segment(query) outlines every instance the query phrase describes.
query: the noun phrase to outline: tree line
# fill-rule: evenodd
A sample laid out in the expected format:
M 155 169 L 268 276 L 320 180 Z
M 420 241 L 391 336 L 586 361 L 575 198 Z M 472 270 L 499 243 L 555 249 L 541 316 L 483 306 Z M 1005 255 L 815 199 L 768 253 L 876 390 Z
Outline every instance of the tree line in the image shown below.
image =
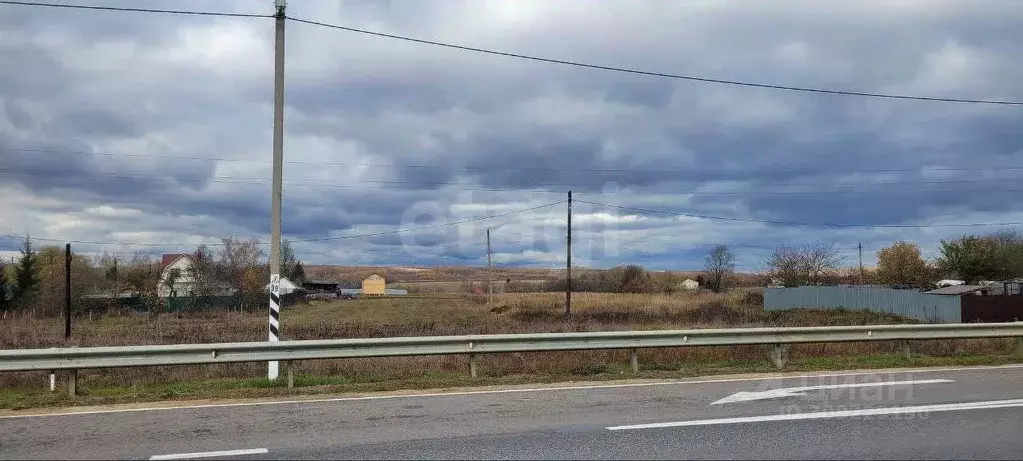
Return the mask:
M 215 251 L 206 245 L 200 245 L 190 254 L 193 262 L 185 274 L 175 273 L 161 280 L 162 263 L 159 257 L 136 251 L 129 259 L 108 252 L 92 257 L 82 254 L 73 254 L 71 262 L 71 293 L 73 310 L 80 310 L 87 295 L 125 296 L 142 298 L 157 306 L 158 293 L 162 287 L 173 296 L 208 297 L 226 293 L 265 301 L 265 287 L 269 279 L 268 263 L 257 239 L 223 238 Z M 26 237 L 15 261 L 10 263 L 0 260 L 0 312 L 29 312 L 44 316 L 61 314 L 64 308 L 66 284 L 65 280 L 66 262 L 65 249 L 57 246 L 46 246 L 36 249 L 30 237 Z M 305 278 L 303 264 L 297 258 L 289 241 L 285 240 L 281 247 L 282 275 L 298 283 Z M 175 285 L 180 285 L 186 278 L 191 280 L 188 293 L 180 293 Z
M 921 289 L 933 288 L 938 281 L 944 278 L 959 279 L 969 284 L 974 284 L 984 281 L 996 281 L 1023 277 L 1023 236 L 1014 230 L 985 235 L 965 235 L 955 239 L 940 241 L 940 256 L 932 259 L 924 258 L 918 245 L 908 241 L 898 241 L 876 252 L 877 263 L 874 269 L 857 274 L 855 270 L 839 273 L 844 261 L 837 247 L 829 244 L 815 243 L 796 247 L 779 245 L 765 261 L 768 275 L 788 286 L 812 285 L 854 281 L 870 284 L 896 285 Z

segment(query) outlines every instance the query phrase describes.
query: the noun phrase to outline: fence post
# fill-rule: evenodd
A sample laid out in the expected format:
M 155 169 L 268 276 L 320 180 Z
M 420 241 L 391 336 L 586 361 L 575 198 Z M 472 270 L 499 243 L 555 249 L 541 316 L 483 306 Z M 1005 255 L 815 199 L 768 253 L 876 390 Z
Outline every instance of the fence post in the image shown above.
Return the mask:
M 635 348 L 629 350 L 629 360 L 631 368 L 633 373 L 639 372 L 639 365 L 637 351 Z
M 69 397 L 75 397 L 77 392 L 77 380 L 78 374 L 77 369 L 69 369 L 68 372 L 68 389 Z
M 901 357 L 905 359 L 911 358 L 911 350 L 910 345 L 908 340 L 900 340 L 899 344 L 900 348 Z
M 476 354 L 469 354 L 469 370 L 471 379 L 477 377 L 477 361 Z
M 783 344 L 773 344 L 770 356 L 773 363 L 777 368 L 783 368 L 786 363 L 788 359 L 788 352 L 786 346 Z

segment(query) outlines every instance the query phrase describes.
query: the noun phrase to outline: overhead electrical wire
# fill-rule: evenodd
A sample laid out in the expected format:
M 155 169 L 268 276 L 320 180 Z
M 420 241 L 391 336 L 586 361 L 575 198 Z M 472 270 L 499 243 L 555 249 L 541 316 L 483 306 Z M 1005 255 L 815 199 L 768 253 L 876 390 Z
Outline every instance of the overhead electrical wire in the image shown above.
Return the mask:
M 652 169 L 618 168 L 535 167 L 491 167 L 442 164 L 438 165 L 392 163 L 368 163 L 286 160 L 284 164 L 307 165 L 320 167 L 333 166 L 352 168 L 364 167 L 369 168 L 434 169 L 446 171 L 479 171 L 484 172 L 507 171 L 531 171 L 603 173 L 677 173 L 724 174 L 741 172 L 746 173 L 806 173 L 829 174 L 868 173 L 919 173 L 923 171 L 934 172 L 950 172 L 1023 171 L 1022 165 L 955 167 L 922 165 L 914 168 L 844 168 L 840 170 L 823 170 L 811 168 L 767 168 L 763 169 L 743 167 L 739 169 L 698 169 L 662 168 Z M 81 156 L 102 156 L 150 159 L 269 164 L 271 160 L 240 159 L 216 157 L 161 155 L 107 152 L 95 152 L 49 149 L 20 148 L 0 146 L 0 151 L 54 154 Z
M 374 31 L 287 16 L 287 19 L 301 23 L 368 35 L 403 41 L 465 51 L 575 67 L 639 75 L 717 84 L 799 92 L 803 92 L 834 95 L 934 102 L 1023 106 L 1023 101 L 996 100 L 943 97 L 931 97 L 829 89 L 760 83 L 649 71 L 628 68 L 594 64 L 515 53 L 448 43 Z
M 562 200 L 556 202 L 505 212 L 454 221 L 450 221 L 437 224 L 386 231 L 321 238 L 303 239 L 288 239 L 293 243 L 316 242 L 332 241 L 363 238 L 406 233 L 451 226 L 508 216 L 551 207 L 568 201 Z M 130 243 L 84 240 L 51 238 L 29 237 L 33 240 L 62 242 L 82 244 L 119 246 L 162 246 L 166 247 L 175 246 L 195 246 L 199 245 L 214 246 L 221 246 L 225 244 L 216 242 L 206 243 Z M 1 237 L 21 239 L 26 237 L 10 234 L 0 234 Z M 257 242 L 261 245 L 267 245 L 269 242 Z
M 909 181 L 809 183 L 770 183 L 756 182 L 728 184 L 717 184 L 713 186 L 732 186 L 732 190 L 679 190 L 672 188 L 667 189 L 644 185 L 640 186 L 626 185 L 622 193 L 632 192 L 657 195 L 712 196 L 835 195 L 862 195 L 877 194 L 900 195 L 1010 192 L 1023 192 L 1023 189 L 1008 188 L 958 189 L 924 189 L 908 190 L 874 189 L 883 186 L 892 188 L 913 186 L 923 184 L 976 184 L 1019 183 L 1022 179 L 984 179 Z M 566 184 L 544 183 L 512 185 L 479 183 L 471 184 L 452 182 L 363 179 L 356 179 L 341 183 L 309 178 L 289 178 L 282 183 L 291 187 L 374 189 L 397 191 L 432 192 L 466 191 L 477 192 L 553 193 L 564 193 L 570 190 L 602 189 L 608 182 Z M 42 169 L 0 168 L 0 175 L 27 175 L 53 177 L 110 178 L 142 180 L 164 179 L 185 182 L 250 185 L 264 185 L 270 183 L 270 178 L 226 176 L 177 176 L 166 174 L 101 171 L 83 172 Z M 824 189 L 812 190 L 768 190 L 763 187 L 789 188 L 798 187 L 818 187 Z M 858 186 L 870 186 L 870 190 L 833 190 Z M 663 185 L 675 182 L 666 180 L 653 183 Z M 379 184 L 395 186 L 369 186 L 364 184 Z M 683 180 L 678 182 L 701 182 L 696 180 Z M 702 182 L 710 183 L 715 181 L 707 180 Z
M 543 57 L 528 54 L 516 53 L 429 40 L 402 35 L 379 32 L 369 30 L 288 16 L 288 20 L 300 23 L 402 41 L 464 51 L 574 67 L 697 82 L 766 89 L 844 96 L 849 96 L 930 102 L 980 104 L 997 105 L 1023 105 L 1023 101 L 921 96 L 809 87 L 762 83 L 651 71 Z M 121 7 L 14 0 L 0 0 L 0 4 L 8 5 L 119 12 L 129 12 L 183 15 L 258 18 L 274 18 L 271 14 L 240 13 L 131 7 Z
M 179 10 L 133 7 L 121 7 L 71 4 L 10 0 L 0 0 L 0 4 L 7 5 L 59 8 L 67 9 L 90 10 L 146 13 L 155 13 L 180 15 L 203 16 L 240 17 L 253 18 L 273 18 L 273 15 L 265 14 L 219 12 L 188 10 Z

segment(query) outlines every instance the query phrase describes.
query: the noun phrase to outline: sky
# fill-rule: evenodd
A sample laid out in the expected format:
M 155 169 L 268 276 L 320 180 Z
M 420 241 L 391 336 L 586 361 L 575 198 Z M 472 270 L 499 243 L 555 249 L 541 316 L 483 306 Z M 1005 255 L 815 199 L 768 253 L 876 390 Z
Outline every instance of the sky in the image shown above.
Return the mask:
M 564 267 L 568 190 L 573 191 L 573 263 L 600 268 L 633 262 L 654 269 L 700 269 L 713 245 L 730 245 L 741 270 L 759 270 L 773 247 L 816 242 L 835 244 L 851 268 L 862 243 L 865 265 L 874 265 L 875 251 L 899 239 L 918 243 L 927 257 L 937 257 L 939 240 L 1015 228 L 964 224 L 1022 222 L 1023 107 L 870 98 L 747 87 L 589 69 L 458 50 L 288 21 L 286 31 L 283 233 L 308 264 L 424 266 L 484 265 L 489 227 L 494 264 L 501 266 Z M 274 19 L 191 16 L 0 5 L 0 234 L 0 250 L 10 252 L 28 234 L 40 244 L 72 244 L 84 253 L 182 252 L 231 236 L 269 241 Z M 1018 45 L 1023 37 L 1023 3 L 999 0 L 772 1 L 498 0 L 372 1 L 289 0 L 287 13 L 296 18 L 503 52 L 647 71 L 778 85 L 944 98 L 1023 101 L 1023 68 Z M 273 1 L 152 0 L 145 7 L 273 15 Z M 138 7 L 135 1 L 81 0 L 79 4 Z

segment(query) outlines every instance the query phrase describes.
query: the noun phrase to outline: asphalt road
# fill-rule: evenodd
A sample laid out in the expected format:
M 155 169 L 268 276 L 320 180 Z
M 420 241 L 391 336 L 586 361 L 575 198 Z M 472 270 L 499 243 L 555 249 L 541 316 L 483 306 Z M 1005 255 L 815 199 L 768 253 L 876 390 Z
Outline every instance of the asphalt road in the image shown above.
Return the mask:
M 299 402 L 268 402 L 152 409 L 145 407 L 92 413 L 0 416 L 0 459 L 148 459 L 154 456 L 175 460 L 205 452 L 221 452 L 222 459 L 437 459 L 470 458 L 539 459 L 621 458 L 828 459 L 1016 459 L 1023 451 L 1023 439 L 1018 434 L 1023 412 L 1023 367 L 1004 367 L 804 376 L 800 377 L 699 379 L 691 381 L 574 386 L 570 388 L 521 388 L 450 393 L 323 399 Z

